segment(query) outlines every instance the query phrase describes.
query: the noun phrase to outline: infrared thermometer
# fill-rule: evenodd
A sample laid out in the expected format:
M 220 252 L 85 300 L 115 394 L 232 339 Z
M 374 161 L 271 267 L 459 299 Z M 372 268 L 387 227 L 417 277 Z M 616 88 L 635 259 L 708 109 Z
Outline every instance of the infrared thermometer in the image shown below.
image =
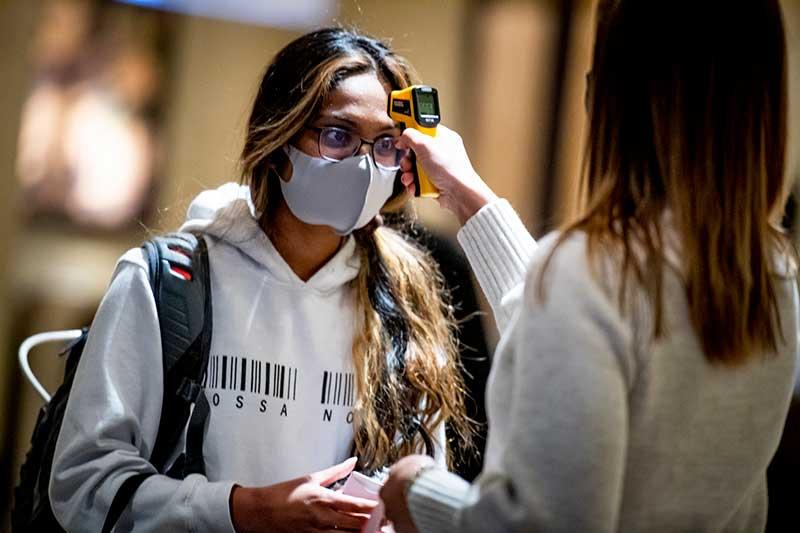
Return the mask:
M 412 128 L 432 137 L 436 137 L 437 131 L 436 127 L 440 122 L 440 113 L 438 95 L 438 91 L 433 87 L 421 85 L 416 85 L 404 89 L 392 91 L 389 100 L 388 110 L 389 116 L 403 128 Z M 435 198 L 439 197 L 439 192 L 428 177 L 412 152 L 412 158 L 414 162 L 414 169 L 416 192 L 416 196 Z

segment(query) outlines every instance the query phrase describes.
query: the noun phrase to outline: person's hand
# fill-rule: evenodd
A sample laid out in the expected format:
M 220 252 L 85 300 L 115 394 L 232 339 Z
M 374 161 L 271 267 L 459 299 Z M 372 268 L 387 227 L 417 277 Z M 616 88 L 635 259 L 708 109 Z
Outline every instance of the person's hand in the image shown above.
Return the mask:
M 325 532 L 360 531 L 372 510 L 377 506 L 376 502 L 345 495 L 329 489 L 326 486 L 347 476 L 354 468 L 357 459 L 351 458 L 333 467 L 282 483 L 265 487 L 234 487 L 230 497 L 231 515 L 235 530 L 239 533 L 246 533 L 258 531 L 283 532 Z
M 497 198 L 493 191 L 488 187 L 474 169 L 467 154 L 461 137 L 454 131 L 439 124 L 436 137 L 431 137 L 411 128 L 405 129 L 397 141 L 397 146 L 402 149 L 409 148 L 414 151 L 417 161 L 423 168 L 433 184 L 439 191 L 440 195 L 438 199 L 441 206 L 453 212 L 463 224 L 481 208 Z M 409 156 L 401 160 L 401 181 L 410 193 L 414 194 L 413 173 L 413 164 Z
M 402 458 L 391 467 L 389 476 L 380 492 L 380 496 L 385 506 L 386 517 L 391 521 L 397 533 L 417 533 L 417 529 L 413 522 L 407 505 L 406 496 L 407 489 L 422 469 L 434 467 L 435 463 L 431 457 L 423 455 L 413 455 Z

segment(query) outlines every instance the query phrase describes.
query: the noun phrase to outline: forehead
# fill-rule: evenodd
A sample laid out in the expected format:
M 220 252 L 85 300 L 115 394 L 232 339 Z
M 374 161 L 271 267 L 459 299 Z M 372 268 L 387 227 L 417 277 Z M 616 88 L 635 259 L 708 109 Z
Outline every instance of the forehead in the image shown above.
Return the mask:
M 387 106 L 390 90 L 390 86 L 378 78 L 374 72 L 369 72 L 348 77 L 341 81 L 337 87 L 329 93 L 324 102 L 320 112 L 322 116 L 333 114 L 340 116 L 345 116 L 356 122 L 370 122 L 382 125 L 394 125 L 387 113 Z

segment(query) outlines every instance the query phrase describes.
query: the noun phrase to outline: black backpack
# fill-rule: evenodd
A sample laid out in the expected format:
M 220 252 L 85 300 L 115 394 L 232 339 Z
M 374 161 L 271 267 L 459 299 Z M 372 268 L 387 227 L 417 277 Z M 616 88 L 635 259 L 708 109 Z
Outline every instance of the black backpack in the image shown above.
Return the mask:
M 210 410 L 202 386 L 208 363 L 212 326 L 210 275 L 206 244 L 204 238 L 188 233 L 175 233 L 147 241 L 143 246 L 148 261 L 150 281 L 157 308 L 161 334 L 164 380 L 164 393 L 158 433 L 150 460 L 158 472 L 180 480 L 192 473 L 206 473 L 202 452 L 204 432 Z M 15 501 L 12 513 L 12 531 L 64 531 L 54 517 L 50 503 L 48 489 L 55 447 L 78 363 L 87 340 L 88 328 L 84 328 L 82 336 L 65 350 L 66 364 L 64 379 L 49 403 L 40 409 L 31 441 L 31 447 L 21 468 L 20 483 L 15 490 Z M 152 474 L 138 474 L 126 479 L 118 491 L 106 516 L 103 533 L 111 531 L 141 483 Z M 188 421 L 185 451 L 167 471 L 166 463 L 179 442 Z

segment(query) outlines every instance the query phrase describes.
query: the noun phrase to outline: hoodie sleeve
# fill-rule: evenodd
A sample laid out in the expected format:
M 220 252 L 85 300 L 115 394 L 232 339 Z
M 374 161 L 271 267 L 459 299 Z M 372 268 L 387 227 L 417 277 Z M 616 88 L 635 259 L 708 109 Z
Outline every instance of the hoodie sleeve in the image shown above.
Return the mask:
M 120 261 L 109 289 L 98 310 L 79 364 L 56 446 L 49 489 L 54 515 L 67 531 L 100 531 L 111 503 L 124 480 L 137 473 L 155 473 L 155 469 L 148 460 L 153 448 L 160 418 L 163 392 L 162 362 L 159 324 L 142 251 L 137 248 L 127 253 Z M 192 475 L 181 481 L 155 474 L 141 485 L 118 522 L 116 531 L 192 531 L 233 532 L 229 508 L 229 497 L 233 482 L 210 482 L 202 475 Z
M 485 206 L 469 219 L 459 232 L 457 237 L 473 269 L 477 279 L 492 308 L 498 328 L 501 333 L 506 329 L 517 307 L 522 293 L 526 271 L 536 249 L 537 244 L 507 200 L 499 199 Z

